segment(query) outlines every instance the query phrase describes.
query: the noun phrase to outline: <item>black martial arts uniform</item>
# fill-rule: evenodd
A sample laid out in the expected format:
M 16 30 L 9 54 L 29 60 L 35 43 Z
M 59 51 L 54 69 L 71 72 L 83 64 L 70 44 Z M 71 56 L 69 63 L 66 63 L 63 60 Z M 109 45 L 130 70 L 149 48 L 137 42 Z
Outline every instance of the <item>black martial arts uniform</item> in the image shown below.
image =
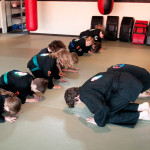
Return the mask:
M 82 32 L 81 32 L 79 37 L 82 38 L 89 37 L 89 36 L 93 37 L 93 38 L 95 42 L 99 42 L 100 46 L 100 50 L 102 46 L 102 37 L 101 39 L 99 35 L 102 30 L 98 29 L 90 29 Z
M 150 87 L 150 74 L 146 69 L 136 66 L 128 64 L 118 64 L 114 65 L 108 68 L 107 71 L 108 72 L 116 71 L 123 72 L 127 72 L 131 74 L 136 77 L 136 78 L 142 82 L 143 86 L 143 88 L 141 92 L 143 92 L 149 89 Z
M 94 41 L 102 42 L 100 41 L 102 40 L 99 36 L 99 35 L 102 30 L 98 29 L 92 29 L 88 30 L 81 32 L 79 37 L 82 38 L 91 36 L 92 38 L 93 36 Z
M 75 52 L 79 55 L 77 56 L 81 56 L 85 53 L 89 53 L 88 52 L 91 48 L 91 46 L 86 47 L 85 42 L 86 42 L 84 38 L 80 38 L 82 39 L 73 39 L 69 44 L 68 48 L 70 52 Z
M 49 56 L 49 53 L 44 53 L 42 54 L 38 54 L 31 58 L 32 59 L 28 62 L 27 67 L 28 68 L 29 68 L 33 75 L 37 78 L 43 78 L 48 79 L 49 83 L 48 81 L 48 87 L 49 89 L 53 88 L 54 85 L 52 80 L 53 78 L 58 79 L 60 79 L 59 72 L 58 67 L 57 69 L 57 64 L 56 59 Z
M 3 115 L 2 115 L 4 112 L 4 108 L 5 96 L 4 95 L 0 95 L 0 123 L 1 123 L 5 122 L 5 119 Z
M 106 123 L 108 123 L 115 124 L 130 127 L 135 127 L 133 126 L 137 123 L 139 116 L 139 112 L 137 111 L 139 104 L 131 103 L 129 102 L 134 102 L 137 98 L 143 87 L 141 82 L 136 78 L 130 74 L 125 72 L 101 72 L 103 73 L 99 73 L 88 80 L 79 88 L 79 95 L 81 100 L 89 109 L 94 115 L 94 119 L 98 126 L 104 127 Z
M 41 50 L 38 54 L 49 53 L 50 53 L 48 50 L 48 48 L 45 48 Z
M 35 92 L 31 91 L 31 83 L 34 78 L 33 76 L 26 72 L 22 72 L 17 70 L 14 70 L 10 71 L 6 73 L 0 77 L 0 88 L 13 92 L 15 95 L 21 99 L 23 105 L 25 103 L 26 99 L 27 96 L 30 95 L 32 96 L 34 93 Z

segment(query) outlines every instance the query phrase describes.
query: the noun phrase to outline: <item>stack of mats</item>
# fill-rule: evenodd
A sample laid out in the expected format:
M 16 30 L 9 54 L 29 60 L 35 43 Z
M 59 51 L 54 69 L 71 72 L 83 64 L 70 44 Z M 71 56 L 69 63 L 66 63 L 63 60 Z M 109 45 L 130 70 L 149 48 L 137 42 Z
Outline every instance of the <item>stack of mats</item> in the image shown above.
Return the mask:
M 104 35 L 105 39 L 110 40 L 115 40 L 113 41 L 117 40 L 118 27 L 119 17 L 119 16 L 108 16 L 107 19 L 106 27 L 105 36 Z
M 101 24 L 102 26 L 103 24 L 103 16 L 92 16 L 91 25 L 91 29 L 95 29 L 95 25 Z
M 132 43 L 137 44 L 144 44 L 145 40 L 147 27 L 148 25 L 148 21 L 144 21 L 136 20 L 135 23 L 133 31 L 132 42 Z
M 131 39 L 132 33 L 132 31 L 134 22 L 134 18 L 132 17 L 123 17 L 121 24 L 120 31 L 120 41 L 129 42 L 131 42 L 132 38 Z

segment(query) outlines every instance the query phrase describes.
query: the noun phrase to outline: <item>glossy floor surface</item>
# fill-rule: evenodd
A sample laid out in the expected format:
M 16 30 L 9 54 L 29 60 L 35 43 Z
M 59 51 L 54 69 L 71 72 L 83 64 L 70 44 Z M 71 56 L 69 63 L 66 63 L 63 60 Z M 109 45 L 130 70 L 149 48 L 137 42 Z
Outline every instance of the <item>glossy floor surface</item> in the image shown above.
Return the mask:
M 139 121 L 134 129 L 127 128 L 108 124 L 104 127 L 98 127 L 89 123 L 86 123 L 85 118 L 92 115 L 83 104 L 79 104 L 76 108 L 72 109 L 67 108 L 63 96 L 66 89 L 73 86 L 80 86 L 90 77 L 100 71 L 105 71 L 110 66 L 117 63 L 125 63 L 137 65 L 145 68 L 150 72 L 150 46 L 143 45 L 139 45 L 117 41 L 103 41 L 103 45 L 104 51 L 100 53 L 91 55 L 85 54 L 87 55 L 81 57 L 77 66 L 82 69 L 77 73 L 67 73 L 65 78 L 69 81 L 66 83 L 55 83 L 64 87 L 58 90 L 47 90 L 45 94 L 45 100 L 38 103 L 27 103 L 22 106 L 22 112 L 19 116 L 18 120 L 12 124 L 8 122 L 0 124 L 0 150 L 150 150 L 150 121 Z M 10 70 L 17 69 L 23 71 L 29 71 L 26 67 L 27 63 L 31 57 L 49 44 L 53 40 L 62 40 L 67 45 L 74 37 L 49 36 L 43 35 L 30 35 L 0 34 L 0 75 Z M 137 102 L 141 103 L 145 101 L 150 101 L 150 99 L 138 99 Z

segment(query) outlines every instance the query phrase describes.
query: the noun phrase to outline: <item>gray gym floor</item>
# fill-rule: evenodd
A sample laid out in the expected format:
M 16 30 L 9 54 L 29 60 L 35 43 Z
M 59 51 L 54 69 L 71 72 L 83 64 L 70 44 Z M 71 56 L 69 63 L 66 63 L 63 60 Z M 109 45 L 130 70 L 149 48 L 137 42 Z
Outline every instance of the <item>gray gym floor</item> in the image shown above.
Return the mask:
M 80 58 L 79 63 L 75 66 L 82 69 L 77 73 L 67 73 L 65 78 L 69 81 L 66 83 L 60 83 L 56 82 L 56 84 L 64 86 L 62 89 L 47 90 L 45 94 L 45 100 L 38 103 L 27 103 L 22 106 L 22 112 L 16 122 L 12 123 L 7 122 L 0 125 L 0 150 L 150 150 L 150 121 L 139 121 L 136 126 L 132 129 L 108 124 L 104 127 L 98 127 L 89 123 L 86 123 L 85 118 L 92 115 L 84 105 L 79 104 L 76 108 L 72 109 L 67 108 L 63 96 L 66 89 L 73 86 L 80 86 L 90 77 L 98 72 L 105 71 L 111 65 L 119 63 L 126 63 L 140 66 L 145 68 L 150 72 L 150 46 L 140 45 L 117 41 L 103 41 L 103 45 L 104 51 L 100 53 L 91 55 L 86 54 Z M 74 37 L 49 36 L 45 35 L 32 35 L 10 34 L 0 34 L 0 75 L 8 71 L 15 69 L 23 71 L 29 71 L 26 66 L 29 59 L 43 48 L 47 47 L 52 40 L 62 40 L 67 45 Z M 138 99 L 137 102 L 141 103 L 145 101 L 149 101 L 150 99 Z

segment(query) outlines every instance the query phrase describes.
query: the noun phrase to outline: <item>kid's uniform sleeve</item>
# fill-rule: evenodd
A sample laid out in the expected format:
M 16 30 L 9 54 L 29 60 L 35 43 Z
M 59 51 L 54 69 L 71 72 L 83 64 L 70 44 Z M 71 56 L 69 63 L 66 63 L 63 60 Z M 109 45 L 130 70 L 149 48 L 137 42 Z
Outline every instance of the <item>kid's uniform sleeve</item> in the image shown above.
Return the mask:
M 56 65 L 56 60 L 55 60 L 51 58 L 52 59 L 47 60 L 43 68 L 44 75 L 47 80 L 48 78 L 49 83 L 48 81 L 48 87 L 49 89 L 53 88 L 54 85 L 52 80 L 53 76 L 53 70 Z
M 94 116 L 94 119 L 98 126 L 103 127 L 104 127 L 107 121 L 107 118 L 109 114 L 109 108 L 106 104 L 105 102 L 99 102 L 97 105 L 98 109 Z
M 92 50 L 90 49 L 93 47 L 89 46 L 88 47 L 84 47 L 83 52 L 85 53 L 87 53 Z
M 26 95 L 20 94 L 18 96 L 20 99 L 23 105 L 25 103 L 26 99 Z
M 80 95 L 81 101 L 83 101 L 90 111 L 94 114 L 95 114 L 94 117 L 94 119 L 98 126 L 102 127 L 105 126 L 106 122 L 107 122 L 107 118 L 109 115 L 109 108 L 106 104 L 104 100 L 104 96 L 103 98 L 102 94 L 100 98 L 100 93 L 98 97 L 97 95 L 93 93 L 88 93 L 87 95 L 87 92 L 84 92 L 85 94 L 83 97 L 82 94 Z
M 30 91 L 24 91 L 26 90 L 22 91 L 19 91 L 19 95 L 18 96 L 21 100 L 21 101 L 23 105 L 26 101 L 26 99 L 28 95 L 33 96 L 34 92 Z
M 54 78 L 56 79 L 60 79 L 59 70 L 57 66 L 55 65 L 52 72 Z

